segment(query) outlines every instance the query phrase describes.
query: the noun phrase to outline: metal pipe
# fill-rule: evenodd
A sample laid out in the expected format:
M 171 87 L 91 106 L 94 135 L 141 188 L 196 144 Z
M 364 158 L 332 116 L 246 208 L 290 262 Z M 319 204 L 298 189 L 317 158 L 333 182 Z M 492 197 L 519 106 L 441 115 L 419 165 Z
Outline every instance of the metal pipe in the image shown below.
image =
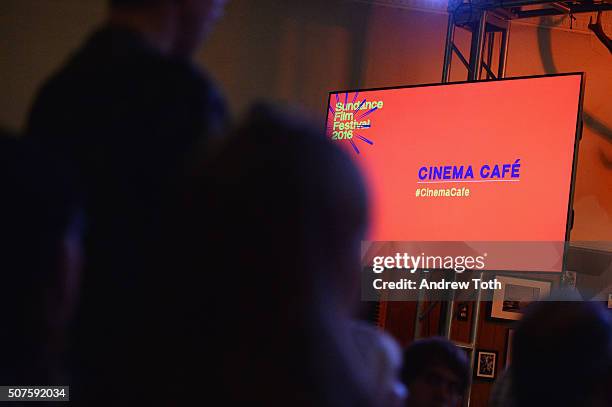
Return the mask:
M 477 291 L 477 297 L 474 303 L 471 322 L 470 343 L 472 350 L 470 354 L 470 371 L 474 371 L 475 360 L 476 354 L 476 344 L 478 333 L 478 326 L 480 315 L 480 310 L 482 299 L 482 289 L 479 287 Z M 467 391 L 467 396 L 466 405 L 469 406 L 470 405 L 472 384 L 471 386 L 471 382 Z M 480 271 L 479 276 L 480 280 L 482 281 L 485 272 Z
M 454 14 L 449 11 L 447 26 L 447 30 L 445 48 L 442 77 L 442 83 L 447 83 L 449 80 L 452 62 L 452 55 L 454 44 L 454 37 L 455 27 Z
M 470 67 L 469 63 L 458 48 L 457 48 L 455 44 L 453 42 L 452 46 L 454 51 L 457 55 L 457 56 L 463 64 L 468 71 L 469 72 L 470 71 Z
M 556 0 L 539 0 L 541 1 L 535 0 L 498 0 L 500 1 L 490 3 L 486 6 L 490 9 L 500 7 L 505 8 L 509 8 L 522 6 L 533 5 L 542 5 L 559 2 Z
M 511 26 L 509 22 L 506 28 L 502 33 L 502 37 L 500 49 L 500 59 L 498 69 L 498 73 L 497 78 L 500 79 L 505 77 L 506 73 L 507 60 L 508 54 L 508 50 L 510 31 Z
M 483 42 L 486 26 L 487 11 L 481 10 L 480 16 L 476 32 L 472 32 L 472 37 L 470 55 L 470 71 L 468 74 L 468 80 L 473 81 L 478 80 L 480 76 L 481 64 L 482 60 Z
M 452 323 L 453 319 L 455 298 L 455 291 L 450 289 L 450 298 L 446 304 L 444 326 L 444 331 L 443 333 L 446 338 L 450 340 L 451 338 Z M 456 272 L 453 272 L 453 282 L 457 280 L 457 276 Z
M 520 10 L 515 13 L 517 19 L 537 17 L 546 16 L 561 15 L 566 13 L 557 9 L 553 8 L 547 8 L 543 9 L 529 10 L 522 11 Z M 612 3 L 599 3 L 597 4 L 575 5 L 570 7 L 570 13 L 575 14 L 591 12 L 606 11 L 612 10 Z
M 487 35 L 487 58 L 486 65 L 484 62 L 483 65 L 487 73 L 487 79 L 495 78 L 495 76 L 489 68 L 492 66 L 492 63 L 494 46 L 495 32 L 488 32 Z
M 472 319 L 471 323 L 472 327 L 470 334 L 470 344 L 475 348 L 477 338 L 478 330 L 478 326 L 480 310 L 480 305 L 482 301 L 482 288 L 478 287 L 476 300 L 474 306 L 475 308 L 472 313 Z M 484 274 L 485 273 L 481 271 L 478 278 L 482 281 Z
M 416 305 L 414 323 L 414 330 L 413 339 L 416 340 L 420 338 L 421 325 L 420 312 L 422 302 L 424 297 L 423 294 L 423 290 L 419 290 L 417 294 L 417 298 Z M 418 274 L 422 276 L 422 272 L 420 270 Z
M 483 62 L 483 67 L 487 73 L 487 79 L 496 79 L 496 77 L 492 70 L 490 68 L 487 63 Z
M 554 2 L 556 3 L 551 3 L 551 7 L 563 13 L 564 14 L 570 14 L 571 12 L 571 8 L 564 4 L 559 2 Z

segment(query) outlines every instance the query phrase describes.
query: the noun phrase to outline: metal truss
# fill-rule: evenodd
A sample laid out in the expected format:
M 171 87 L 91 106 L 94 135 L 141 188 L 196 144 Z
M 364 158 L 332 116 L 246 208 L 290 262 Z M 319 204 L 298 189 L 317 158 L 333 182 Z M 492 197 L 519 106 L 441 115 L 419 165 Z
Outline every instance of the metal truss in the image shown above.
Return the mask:
M 612 10 L 612 0 L 590 0 L 566 2 L 539 0 L 450 0 L 448 7 L 448 23 L 442 77 L 443 84 L 449 80 L 453 56 L 456 56 L 467 70 L 467 80 L 494 79 L 505 77 L 509 35 L 510 20 L 545 16 L 566 15 L 573 16 L 574 14 Z M 471 35 L 470 47 L 468 58 L 464 55 L 454 41 L 455 31 L 458 27 L 467 30 Z M 495 48 L 497 37 L 501 37 L 500 46 Z

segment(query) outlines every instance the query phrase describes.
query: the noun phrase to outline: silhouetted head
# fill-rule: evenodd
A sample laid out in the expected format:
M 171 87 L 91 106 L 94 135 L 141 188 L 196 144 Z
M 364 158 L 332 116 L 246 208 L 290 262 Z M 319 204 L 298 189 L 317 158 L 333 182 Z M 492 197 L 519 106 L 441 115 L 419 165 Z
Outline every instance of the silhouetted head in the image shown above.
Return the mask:
M 351 334 L 354 339 L 357 350 L 363 361 L 363 368 L 370 377 L 369 382 L 372 386 L 371 391 L 379 405 L 387 407 L 399 407 L 405 405 L 407 394 L 407 387 L 400 381 L 399 374 L 402 364 L 402 352 L 400 347 L 392 337 L 381 329 L 368 323 L 360 321 L 354 321 L 351 326 Z
M 2 198 L 0 202 L 0 267 L 2 278 L 0 286 L 0 316 L 6 328 L 0 330 L 0 340 L 4 373 L 12 368 L 16 379 L 44 380 L 48 378 L 36 374 L 53 370 L 52 362 L 47 360 L 57 349 L 74 310 L 80 267 L 80 227 L 77 195 L 65 176 L 39 151 L 14 138 L 0 137 L 0 184 L 2 188 Z
M 360 176 L 349 156 L 303 119 L 289 116 L 265 107 L 257 107 L 248 118 L 210 157 L 191 179 L 187 206 L 181 214 L 184 220 L 179 253 L 188 271 L 178 288 L 178 295 L 185 299 L 187 326 L 200 331 L 187 334 L 200 356 L 191 355 L 191 360 L 214 360 L 223 368 L 218 371 L 223 386 L 232 387 L 231 396 L 234 401 L 282 402 L 288 405 L 354 405 L 364 388 L 356 386 L 355 371 L 350 365 L 359 357 L 347 349 L 353 348 L 346 318 L 358 302 L 360 243 L 366 227 L 366 196 Z M 203 347 L 198 337 L 214 342 Z M 215 327 L 213 332 L 202 332 L 203 327 Z
M 201 44 L 223 13 L 224 7 L 228 0 L 110 0 L 112 14 L 111 17 L 124 24 L 140 29 L 148 37 L 163 45 L 162 49 L 172 55 L 185 56 L 191 56 Z
M 401 377 L 403 381 L 409 389 L 408 406 L 413 407 L 456 407 L 464 395 L 470 380 L 470 372 L 469 363 L 465 352 L 448 340 L 443 338 L 429 338 L 415 341 L 405 349 Z
M 191 194 L 190 230 L 196 235 L 193 241 L 199 248 L 198 255 L 209 247 L 214 249 L 204 261 L 221 261 L 252 284 L 245 295 L 258 297 L 267 292 L 280 292 L 282 299 L 309 301 L 316 295 L 320 300 L 333 302 L 335 306 L 347 310 L 356 303 L 359 272 L 360 244 L 365 232 L 367 216 L 365 190 L 357 169 L 349 156 L 303 119 L 284 115 L 264 106 L 254 109 L 245 124 L 239 128 L 201 170 L 192 183 L 195 187 Z M 238 266 L 249 268 L 248 272 Z
M 527 312 L 517 328 L 513 341 L 512 381 L 518 405 L 590 406 L 609 405 L 612 400 L 610 391 L 612 367 L 612 324 L 608 314 L 601 304 L 593 302 L 571 301 L 566 300 L 535 303 Z

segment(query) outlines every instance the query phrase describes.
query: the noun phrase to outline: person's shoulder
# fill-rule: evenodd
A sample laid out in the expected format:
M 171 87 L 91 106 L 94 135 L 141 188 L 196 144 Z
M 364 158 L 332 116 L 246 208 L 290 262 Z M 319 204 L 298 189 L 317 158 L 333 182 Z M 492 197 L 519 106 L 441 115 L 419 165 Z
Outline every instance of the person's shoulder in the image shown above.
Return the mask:
M 66 86 L 73 85 L 82 89 L 83 82 L 87 82 L 88 93 L 97 86 L 104 90 L 114 83 L 125 85 L 123 82 L 137 83 L 155 78 L 159 79 L 162 74 L 169 72 L 169 60 L 147 45 L 143 38 L 135 32 L 115 27 L 106 26 L 93 31 L 90 35 L 77 50 L 73 52 L 61 67 L 45 84 L 49 89 L 59 84 Z
M 194 108 L 203 108 L 207 110 L 213 110 L 225 114 L 227 109 L 224 95 L 213 79 L 209 76 L 207 72 L 193 62 L 176 59 L 169 59 L 165 68 L 165 74 L 162 75 L 169 94 L 175 98 L 179 98 L 194 105 Z
M 190 90 L 196 92 L 217 90 L 216 86 L 213 81 L 207 73 L 207 72 L 191 61 L 187 60 L 171 58 L 167 58 L 163 67 L 167 78 L 171 85 L 176 86 L 182 86 L 186 88 L 183 90 Z

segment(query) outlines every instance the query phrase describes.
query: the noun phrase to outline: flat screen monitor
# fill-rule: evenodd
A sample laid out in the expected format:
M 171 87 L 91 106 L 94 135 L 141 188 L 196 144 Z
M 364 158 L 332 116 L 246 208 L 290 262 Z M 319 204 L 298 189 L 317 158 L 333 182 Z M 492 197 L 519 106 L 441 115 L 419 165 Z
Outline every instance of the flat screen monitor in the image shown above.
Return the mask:
M 583 73 L 566 74 L 481 81 L 330 92 L 326 128 L 329 139 L 343 147 L 353 156 L 366 181 L 370 202 L 370 231 L 367 239 L 377 241 L 543 242 L 566 242 L 571 228 L 573 184 L 581 122 L 580 118 L 583 87 Z M 538 266 L 538 271 L 561 271 L 562 263 L 551 260 L 549 267 Z M 529 270 L 535 268 L 527 262 L 511 268 Z

